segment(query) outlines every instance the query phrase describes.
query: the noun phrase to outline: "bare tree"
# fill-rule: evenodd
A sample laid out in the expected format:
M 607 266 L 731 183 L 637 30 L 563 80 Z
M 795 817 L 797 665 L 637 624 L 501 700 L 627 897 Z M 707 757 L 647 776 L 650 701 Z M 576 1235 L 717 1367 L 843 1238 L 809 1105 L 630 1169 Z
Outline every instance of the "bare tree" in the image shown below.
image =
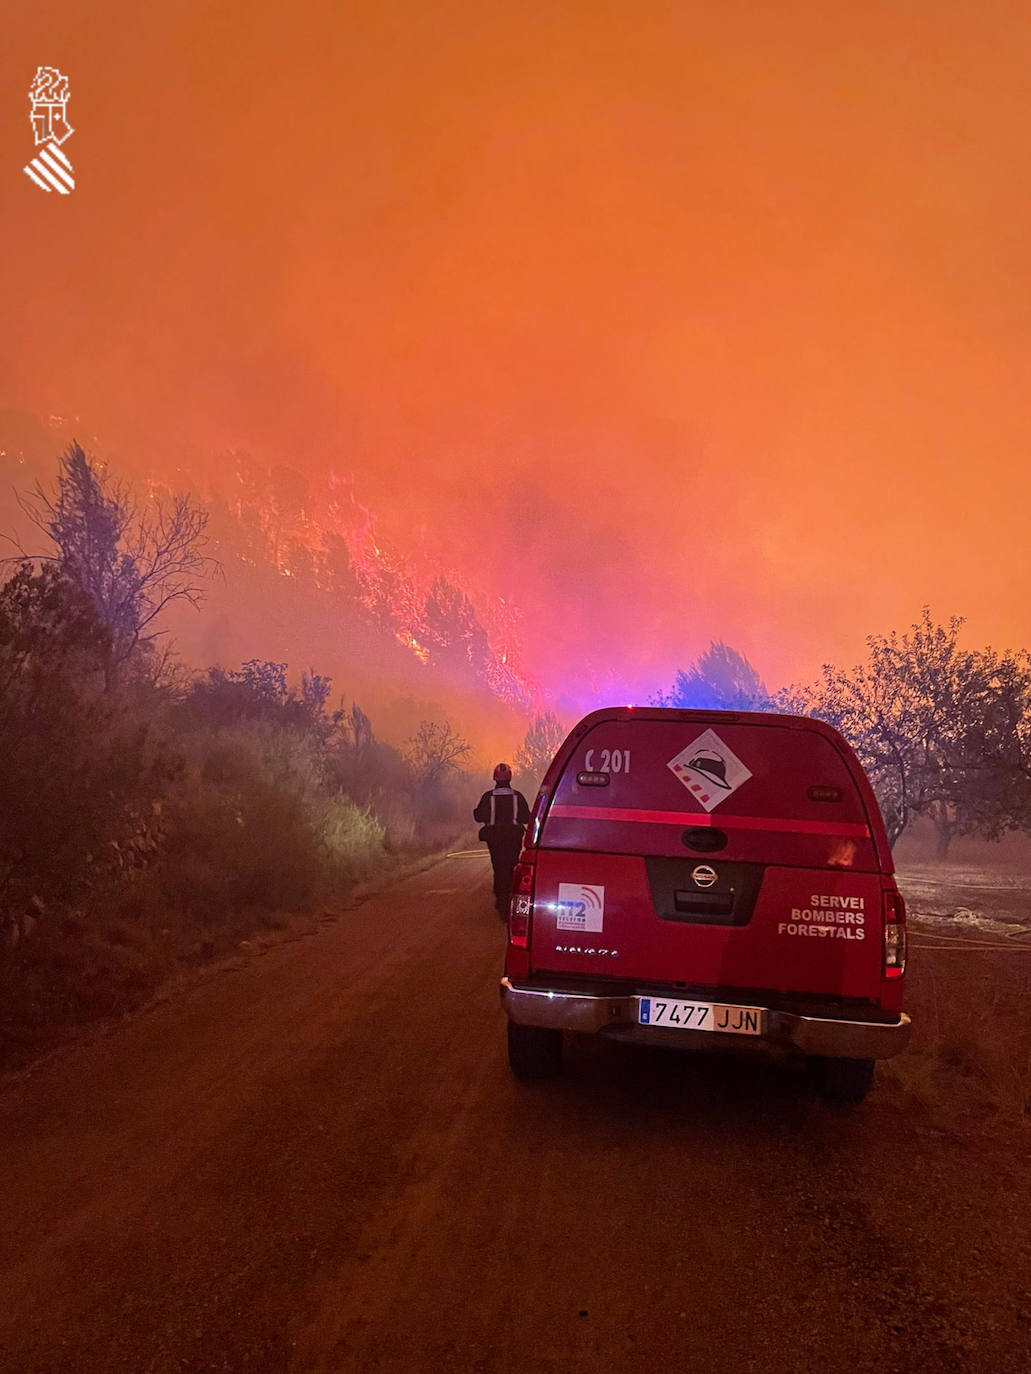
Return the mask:
M 35 526 L 55 544 L 56 553 L 38 556 L 40 562 L 56 564 L 64 576 L 88 596 L 110 636 L 105 673 L 108 684 L 138 644 L 152 642 L 160 633 L 155 622 L 172 602 L 185 601 L 197 608 L 204 595 L 200 579 L 220 566 L 204 552 L 208 514 L 186 494 L 140 508 L 128 486 L 114 480 L 75 442 L 60 459 L 56 493 L 37 483 L 32 493 L 19 498 L 22 509 Z
M 408 740 L 404 755 L 412 769 L 417 783 L 421 787 L 428 787 L 442 780 L 451 771 L 460 771 L 458 761 L 471 752 L 471 746 L 454 731 L 450 724 L 426 721 L 422 721 L 415 735 Z

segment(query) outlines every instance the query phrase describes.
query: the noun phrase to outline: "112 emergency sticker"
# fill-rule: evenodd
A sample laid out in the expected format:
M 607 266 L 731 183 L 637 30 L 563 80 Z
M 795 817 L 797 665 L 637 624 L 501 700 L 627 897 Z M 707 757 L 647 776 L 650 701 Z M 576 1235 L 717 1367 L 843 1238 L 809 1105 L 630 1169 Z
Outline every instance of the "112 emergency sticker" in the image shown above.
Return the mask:
M 592 932 L 599 932 L 603 930 L 605 886 L 571 883 L 559 883 L 556 928 Z

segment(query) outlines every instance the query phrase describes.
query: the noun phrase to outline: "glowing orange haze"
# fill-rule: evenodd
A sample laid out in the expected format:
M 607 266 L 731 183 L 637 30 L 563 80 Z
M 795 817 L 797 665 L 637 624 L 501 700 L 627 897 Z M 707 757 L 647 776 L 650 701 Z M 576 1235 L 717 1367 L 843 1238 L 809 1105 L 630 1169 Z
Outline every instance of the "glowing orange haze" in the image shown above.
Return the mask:
M 530 664 L 552 689 L 579 691 L 585 658 L 633 686 L 655 687 L 717 636 L 746 652 L 772 686 L 860 656 L 863 635 L 910 623 L 926 600 L 939 615 L 966 614 L 973 640 L 1031 644 L 1028 555 L 1031 164 L 1031 10 L 962 4 L 542 4 L 236 3 L 166 0 L 85 5 L 58 0 L 7 15 L 3 58 L 0 405 L 82 416 L 122 463 L 128 453 L 197 475 L 230 445 L 317 475 L 349 472 L 391 536 L 417 545 L 524 607 Z M 70 76 L 74 194 L 46 196 L 17 171 L 32 153 L 27 90 L 37 64 L 57 65 Z

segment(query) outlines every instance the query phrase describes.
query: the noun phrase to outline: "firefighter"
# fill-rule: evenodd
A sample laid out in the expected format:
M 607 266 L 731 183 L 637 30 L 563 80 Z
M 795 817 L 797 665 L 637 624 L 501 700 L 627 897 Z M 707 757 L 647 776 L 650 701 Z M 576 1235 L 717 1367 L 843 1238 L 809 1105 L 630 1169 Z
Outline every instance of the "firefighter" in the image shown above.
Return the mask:
M 482 825 L 478 837 L 487 843 L 493 865 L 495 906 L 502 918 L 506 918 L 511 890 L 513 871 L 521 850 L 524 829 L 530 818 L 530 811 L 525 797 L 511 786 L 512 770 L 506 763 L 498 763 L 493 772 L 494 787 L 482 796 L 473 813 L 474 819 Z

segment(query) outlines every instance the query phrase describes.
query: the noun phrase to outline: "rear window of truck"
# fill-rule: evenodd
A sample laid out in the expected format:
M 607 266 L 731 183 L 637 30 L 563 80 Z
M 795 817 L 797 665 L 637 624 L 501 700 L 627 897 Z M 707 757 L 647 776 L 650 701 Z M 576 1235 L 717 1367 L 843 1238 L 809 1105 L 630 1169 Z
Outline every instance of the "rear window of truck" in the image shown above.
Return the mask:
M 791 845 L 793 863 L 873 866 L 873 851 L 865 805 L 847 760 L 831 740 L 814 729 L 778 723 L 681 721 L 625 717 L 598 722 L 576 745 L 548 803 L 540 838 L 542 844 L 652 853 L 681 848 L 682 830 L 723 829 L 731 838 L 731 847 L 772 860 L 771 844 L 778 835 Z

